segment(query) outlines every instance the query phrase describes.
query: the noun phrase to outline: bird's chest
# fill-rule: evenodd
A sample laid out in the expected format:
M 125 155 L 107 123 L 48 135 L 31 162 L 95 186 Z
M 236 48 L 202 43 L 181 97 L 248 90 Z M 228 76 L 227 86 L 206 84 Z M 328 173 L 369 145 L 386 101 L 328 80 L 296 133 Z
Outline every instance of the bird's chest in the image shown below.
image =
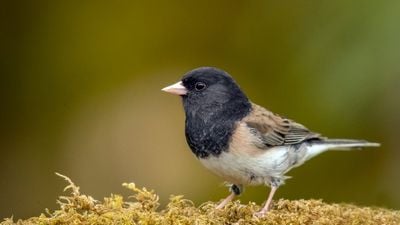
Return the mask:
M 225 123 L 210 121 L 206 122 L 199 120 L 193 119 L 186 121 L 185 130 L 186 140 L 192 151 L 198 158 L 205 158 L 211 155 L 216 156 L 220 155 L 224 151 L 226 150 L 229 144 L 230 137 L 233 129 L 233 123 Z

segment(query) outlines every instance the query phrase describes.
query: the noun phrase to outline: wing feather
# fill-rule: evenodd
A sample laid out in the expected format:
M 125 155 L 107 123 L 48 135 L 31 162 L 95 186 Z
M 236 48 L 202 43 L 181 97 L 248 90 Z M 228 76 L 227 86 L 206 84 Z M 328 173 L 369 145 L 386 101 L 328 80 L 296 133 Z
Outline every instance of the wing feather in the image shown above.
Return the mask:
M 314 139 L 322 139 L 320 134 L 312 132 L 304 126 L 291 120 L 278 115 L 271 112 L 262 107 L 252 103 L 253 110 L 248 116 L 244 118 L 244 121 L 249 128 L 253 133 L 257 133 L 259 137 L 265 145 L 267 147 L 279 146 L 284 145 L 291 145 L 300 143 L 307 140 Z

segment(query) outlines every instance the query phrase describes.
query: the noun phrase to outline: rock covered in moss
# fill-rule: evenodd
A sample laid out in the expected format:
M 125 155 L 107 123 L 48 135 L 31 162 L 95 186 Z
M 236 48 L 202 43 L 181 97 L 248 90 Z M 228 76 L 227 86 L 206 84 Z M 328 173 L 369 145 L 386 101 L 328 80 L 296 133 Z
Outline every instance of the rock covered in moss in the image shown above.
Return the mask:
M 348 204 L 327 204 L 320 200 L 282 200 L 275 201 L 272 210 L 262 218 L 256 218 L 252 214 L 261 208 L 254 203 L 242 204 L 238 201 L 230 203 L 222 210 L 216 210 L 214 202 L 208 202 L 196 207 L 192 201 L 185 199 L 181 196 L 172 196 L 165 209 L 157 210 L 159 206 L 159 197 L 151 190 L 144 188 L 138 188 L 132 183 L 126 183 L 122 185 L 135 193 L 125 201 L 122 196 L 113 194 L 102 201 L 98 201 L 87 195 L 81 194 L 78 187 L 66 176 L 60 175 L 70 184 L 64 189 L 72 191 L 69 196 L 60 196 L 58 202 L 60 208 L 52 212 L 48 211 L 40 216 L 14 222 L 12 218 L 5 219 L 0 225 L 23 224 L 63 225 L 124 224 L 199 224 L 269 224 L 273 225 L 288 224 L 294 225 L 301 224 L 344 224 L 363 225 L 374 224 L 396 225 L 400 224 L 400 211 L 379 208 L 361 207 Z

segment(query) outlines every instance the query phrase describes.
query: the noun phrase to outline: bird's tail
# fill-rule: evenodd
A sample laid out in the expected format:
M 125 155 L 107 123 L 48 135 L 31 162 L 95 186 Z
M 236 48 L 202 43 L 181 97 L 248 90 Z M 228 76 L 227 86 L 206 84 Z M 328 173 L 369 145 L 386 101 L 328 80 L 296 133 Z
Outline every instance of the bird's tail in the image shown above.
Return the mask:
M 314 140 L 309 142 L 310 146 L 308 149 L 308 159 L 328 150 L 348 150 L 361 149 L 365 147 L 378 147 L 381 145 L 378 143 L 371 142 L 364 140 L 363 140 L 341 139 L 327 139 L 323 140 Z

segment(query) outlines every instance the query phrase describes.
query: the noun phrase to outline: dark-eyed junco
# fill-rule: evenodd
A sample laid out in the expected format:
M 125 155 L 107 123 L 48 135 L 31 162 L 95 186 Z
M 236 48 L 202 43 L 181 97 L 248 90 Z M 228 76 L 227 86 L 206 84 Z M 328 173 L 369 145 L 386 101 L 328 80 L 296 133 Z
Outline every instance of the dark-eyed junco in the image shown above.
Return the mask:
M 262 216 L 268 211 L 274 194 L 278 187 L 284 184 L 286 178 L 285 174 L 294 167 L 298 167 L 311 158 L 328 150 L 349 150 L 364 147 L 378 147 L 379 143 L 373 143 L 363 140 L 337 139 L 329 139 L 311 131 L 304 126 L 300 124 L 271 112 L 266 109 L 251 102 L 228 73 L 216 68 L 208 67 L 200 67 L 189 72 L 177 83 L 162 89 L 163 91 L 178 95 L 182 97 L 186 117 L 185 124 L 186 140 L 192 151 L 204 166 L 213 172 L 232 184 L 230 188 L 231 194 L 216 207 L 221 209 L 237 195 L 241 193 L 244 185 L 269 185 L 271 189 L 264 207 L 255 215 Z

